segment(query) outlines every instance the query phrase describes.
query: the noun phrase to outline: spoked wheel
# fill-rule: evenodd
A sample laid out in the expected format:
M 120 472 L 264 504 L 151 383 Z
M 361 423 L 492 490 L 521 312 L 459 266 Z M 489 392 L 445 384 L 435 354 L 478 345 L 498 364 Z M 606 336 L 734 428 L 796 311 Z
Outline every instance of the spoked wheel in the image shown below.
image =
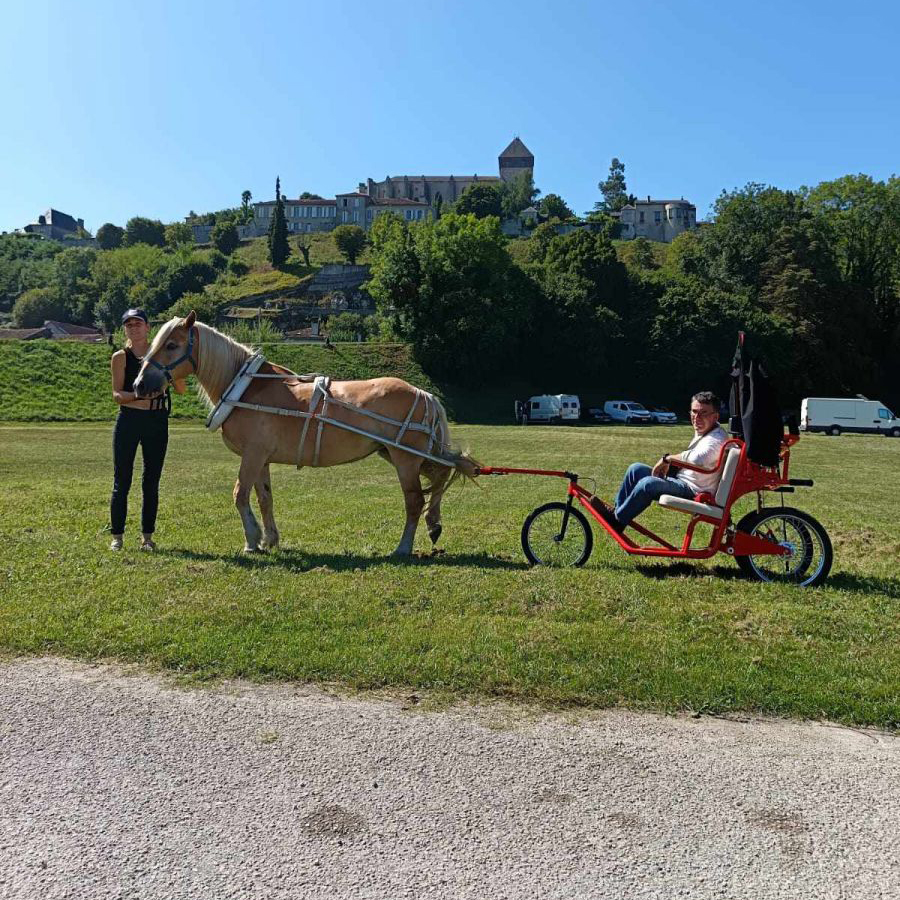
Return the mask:
M 745 574 L 766 582 L 789 583 L 801 586 L 814 586 L 822 583 L 830 572 L 833 560 L 833 552 L 831 542 L 823 526 L 811 516 L 792 507 L 766 509 L 748 514 L 737 524 L 737 529 L 754 536 L 768 540 L 788 548 L 789 554 L 782 556 L 761 554 L 735 557 L 738 565 Z
M 521 539 L 524 553 L 531 564 L 557 567 L 582 566 L 588 559 L 592 551 L 593 541 L 592 531 L 584 514 L 576 508 L 561 502 L 552 502 L 535 509 L 526 519 L 522 529 Z

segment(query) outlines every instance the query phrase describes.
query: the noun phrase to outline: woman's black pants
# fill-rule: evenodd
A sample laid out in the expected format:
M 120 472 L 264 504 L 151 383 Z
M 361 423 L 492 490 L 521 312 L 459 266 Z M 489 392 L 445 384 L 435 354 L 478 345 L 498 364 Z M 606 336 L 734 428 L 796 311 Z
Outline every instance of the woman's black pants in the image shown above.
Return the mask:
M 168 444 L 168 416 L 165 410 L 149 411 L 136 409 L 120 408 L 113 434 L 114 482 L 111 499 L 111 532 L 116 535 L 124 533 L 126 520 L 128 494 L 131 486 L 137 447 L 141 445 L 143 461 L 142 490 L 142 533 L 149 534 L 154 532 L 158 507 L 159 485 Z

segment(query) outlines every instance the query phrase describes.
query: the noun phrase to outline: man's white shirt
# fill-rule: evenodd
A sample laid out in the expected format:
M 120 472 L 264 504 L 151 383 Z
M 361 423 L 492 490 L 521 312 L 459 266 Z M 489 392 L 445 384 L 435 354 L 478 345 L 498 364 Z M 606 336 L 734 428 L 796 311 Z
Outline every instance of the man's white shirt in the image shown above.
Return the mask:
M 718 426 L 709 432 L 701 436 L 695 436 L 689 445 L 686 451 L 678 455 L 683 461 L 705 468 L 711 468 L 717 464 L 722 446 L 728 438 L 722 427 Z M 680 469 L 675 477 L 679 480 L 689 485 L 696 494 L 705 492 L 714 493 L 718 484 L 720 473 L 705 474 L 686 469 Z M 677 459 L 674 463 L 677 467 Z

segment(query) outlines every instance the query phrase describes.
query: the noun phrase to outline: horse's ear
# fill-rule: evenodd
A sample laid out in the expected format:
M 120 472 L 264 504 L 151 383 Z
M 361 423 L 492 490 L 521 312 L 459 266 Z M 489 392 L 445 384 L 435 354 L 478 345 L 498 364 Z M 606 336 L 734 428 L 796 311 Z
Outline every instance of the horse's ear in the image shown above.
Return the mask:
M 186 318 L 183 323 L 183 327 L 187 329 L 191 328 L 194 324 L 196 320 L 196 313 L 192 310 Z

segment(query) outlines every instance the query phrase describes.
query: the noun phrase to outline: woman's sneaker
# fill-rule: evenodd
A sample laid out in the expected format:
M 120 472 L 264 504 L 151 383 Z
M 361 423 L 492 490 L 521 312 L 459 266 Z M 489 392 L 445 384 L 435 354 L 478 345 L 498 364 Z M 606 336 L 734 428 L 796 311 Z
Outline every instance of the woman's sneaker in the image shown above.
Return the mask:
M 113 536 L 112 540 L 110 544 L 110 550 L 115 551 L 121 551 L 123 548 L 123 536 Z
M 155 542 L 151 539 L 143 538 L 139 550 L 146 552 L 152 552 L 156 550 L 156 546 Z

